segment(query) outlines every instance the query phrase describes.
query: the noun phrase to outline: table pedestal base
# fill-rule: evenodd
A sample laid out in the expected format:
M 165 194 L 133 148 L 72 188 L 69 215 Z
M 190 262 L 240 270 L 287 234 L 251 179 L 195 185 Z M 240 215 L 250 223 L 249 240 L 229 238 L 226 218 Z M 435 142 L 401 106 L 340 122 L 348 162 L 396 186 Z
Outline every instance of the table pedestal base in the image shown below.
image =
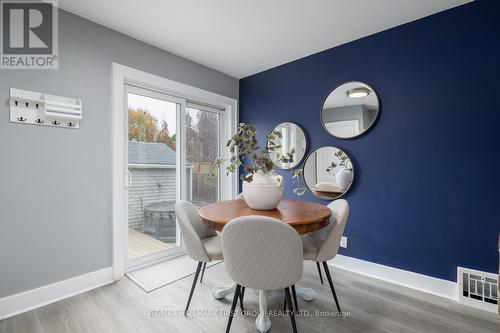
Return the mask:
M 271 321 L 268 312 L 268 297 L 270 293 L 274 293 L 271 291 L 259 290 L 259 314 L 255 321 L 255 325 L 259 332 L 264 333 L 270 330 L 271 326 Z M 213 288 L 212 293 L 213 297 L 217 299 L 221 299 L 226 296 L 233 295 L 236 287 L 235 283 L 227 286 L 221 286 Z M 317 293 L 312 289 L 299 286 L 296 286 L 296 292 L 297 296 L 309 302 L 312 301 L 317 297 Z
M 313 289 L 309 288 L 302 287 L 297 285 L 296 287 L 296 291 L 297 297 L 299 297 L 303 299 L 308 302 L 310 302 L 316 299 L 317 298 L 317 294 Z
M 234 292 L 236 288 L 236 284 L 234 283 L 230 284 L 232 285 L 224 286 L 217 286 L 213 288 L 212 293 L 213 297 L 216 299 L 221 299 L 229 295 L 234 295 Z
M 258 330 L 262 333 L 268 332 L 271 327 L 271 321 L 269 316 L 267 312 L 268 308 L 268 291 L 260 290 L 259 293 L 259 314 L 255 321 L 255 324 Z

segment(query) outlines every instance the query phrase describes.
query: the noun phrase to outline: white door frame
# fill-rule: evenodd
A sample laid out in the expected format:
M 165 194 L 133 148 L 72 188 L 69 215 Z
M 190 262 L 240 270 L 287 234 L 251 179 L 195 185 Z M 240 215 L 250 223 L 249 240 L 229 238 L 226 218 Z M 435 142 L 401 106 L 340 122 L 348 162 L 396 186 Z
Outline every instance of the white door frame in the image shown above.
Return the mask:
M 121 279 L 127 271 L 127 217 L 128 201 L 125 195 L 125 186 L 127 179 L 125 171 L 128 167 L 125 163 L 126 139 L 125 106 L 126 98 L 125 85 L 128 84 L 163 93 L 168 95 L 219 107 L 225 110 L 226 121 L 222 124 L 226 138 L 221 138 L 219 151 L 224 153 L 222 157 L 228 157 L 229 153 L 225 148 L 224 141 L 236 132 L 238 121 L 237 100 L 161 77 L 113 62 L 112 67 L 112 183 L 112 243 L 113 275 L 115 281 Z M 227 176 L 221 169 L 220 176 L 222 180 L 220 188 L 220 196 L 223 201 L 236 197 L 238 185 L 238 173 Z M 184 119 L 177 119 L 182 122 L 180 128 L 184 129 L 183 123 Z M 185 148 L 177 151 L 184 153 Z M 181 198 L 185 197 L 185 193 L 181 193 Z
M 362 119 L 361 120 L 361 121 L 357 119 L 351 119 L 353 120 L 334 121 L 325 123 L 325 126 L 327 130 L 331 133 L 335 133 L 337 128 L 345 127 L 349 127 L 352 128 L 355 136 L 360 134 L 360 128 L 363 128 Z

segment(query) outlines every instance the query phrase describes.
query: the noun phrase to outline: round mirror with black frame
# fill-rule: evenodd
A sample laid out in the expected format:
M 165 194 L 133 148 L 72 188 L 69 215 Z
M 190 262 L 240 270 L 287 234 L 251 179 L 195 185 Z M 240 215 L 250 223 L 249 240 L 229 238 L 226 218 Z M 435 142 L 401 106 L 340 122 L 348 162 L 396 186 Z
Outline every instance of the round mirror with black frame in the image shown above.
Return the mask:
M 353 138 L 361 135 L 371 128 L 379 115 L 380 107 L 379 99 L 374 89 L 367 84 L 357 81 L 349 81 L 338 86 L 330 92 L 323 102 L 321 109 L 321 122 L 325 130 L 334 137 L 344 139 Z
M 312 152 L 307 158 L 303 167 L 303 175 L 305 183 L 311 192 L 321 199 L 330 200 L 334 200 L 340 198 L 348 192 L 354 182 L 355 170 L 352 160 L 348 154 L 339 148 L 328 146 L 319 148 Z
M 307 148 L 307 138 L 302 128 L 297 124 L 290 122 L 284 122 L 277 125 L 268 136 L 267 145 L 269 152 L 269 157 L 276 167 L 287 170 L 294 168 L 301 163 L 306 154 Z

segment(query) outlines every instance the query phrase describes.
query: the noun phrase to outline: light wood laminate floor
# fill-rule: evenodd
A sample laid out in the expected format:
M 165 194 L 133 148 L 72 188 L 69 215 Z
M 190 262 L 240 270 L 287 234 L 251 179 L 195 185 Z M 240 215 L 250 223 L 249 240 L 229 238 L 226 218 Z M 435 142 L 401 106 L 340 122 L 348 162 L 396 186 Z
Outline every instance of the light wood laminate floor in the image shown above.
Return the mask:
M 201 313 L 187 317 L 181 316 L 192 280 L 192 275 L 148 294 L 127 279 L 60 301 L 26 313 L 0 321 L 0 333 L 23 333 L 114 332 L 125 333 L 156 332 L 169 333 L 224 332 L 227 321 L 225 314 L 219 315 L 216 311 L 228 311 L 230 307 L 230 297 L 220 301 L 211 298 L 211 288 L 216 285 L 223 285 L 229 282 L 222 264 L 207 269 L 203 283 L 197 285 L 191 306 L 192 311 L 215 311 L 211 313 Z M 309 333 L 314 332 L 403 332 L 407 333 L 416 332 L 499 332 L 498 315 L 479 311 L 459 305 L 454 302 L 341 270 L 332 270 L 334 281 L 343 311 L 349 312 L 349 317 L 301 317 L 297 319 L 299 332 Z M 306 263 L 304 271 L 304 277 L 300 284 L 317 290 L 320 295 L 315 301 L 308 303 L 299 298 L 299 308 L 314 314 L 316 310 L 329 312 L 335 308 L 328 285 L 320 285 L 315 264 Z M 255 318 L 252 314 L 245 316 L 238 312 L 230 332 L 257 332 L 254 323 Z M 272 317 L 272 327 L 270 333 L 281 332 L 291 332 L 289 317 Z M 245 295 L 246 310 L 258 311 L 257 295 L 248 289 Z M 270 296 L 269 304 L 270 310 L 282 310 L 282 296 Z

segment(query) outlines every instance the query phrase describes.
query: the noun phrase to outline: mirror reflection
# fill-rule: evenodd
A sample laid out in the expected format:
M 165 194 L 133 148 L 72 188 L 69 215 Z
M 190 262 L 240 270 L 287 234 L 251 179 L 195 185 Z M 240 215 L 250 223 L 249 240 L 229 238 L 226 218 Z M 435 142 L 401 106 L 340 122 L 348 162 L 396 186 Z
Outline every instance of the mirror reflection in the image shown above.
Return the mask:
M 334 147 L 322 147 L 311 153 L 306 160 L 304 165 L 303 172 L 304 179 L 307 186 L 313 194 L 322 199 L 329 200 L 333 200 L 338 198 L 348 192 L 354 180 L 354 169 L 353 164 L 349 156 L 341 149 Z
M 330 135 L 340 138 L 352 138 L 360 135 L 366 131 L 374 124 L 379 112 L 379 101 L 376 92 L 369 86 L 361 82 L 353 81 L 342 84 L 334 89 L 324 101 L 321 112 L 321 120 L 324 127 Z
M 305 156 L 307 148 L 307 140 L 304 132 L 301 127 L 294 123 L 289 122 L 285 122 L 276 126 L 268 136 L 267 147 L 270 148 L 269 156 L 272 161 L 278 168 L 285 169 L 291 169 L 297 166 Z

